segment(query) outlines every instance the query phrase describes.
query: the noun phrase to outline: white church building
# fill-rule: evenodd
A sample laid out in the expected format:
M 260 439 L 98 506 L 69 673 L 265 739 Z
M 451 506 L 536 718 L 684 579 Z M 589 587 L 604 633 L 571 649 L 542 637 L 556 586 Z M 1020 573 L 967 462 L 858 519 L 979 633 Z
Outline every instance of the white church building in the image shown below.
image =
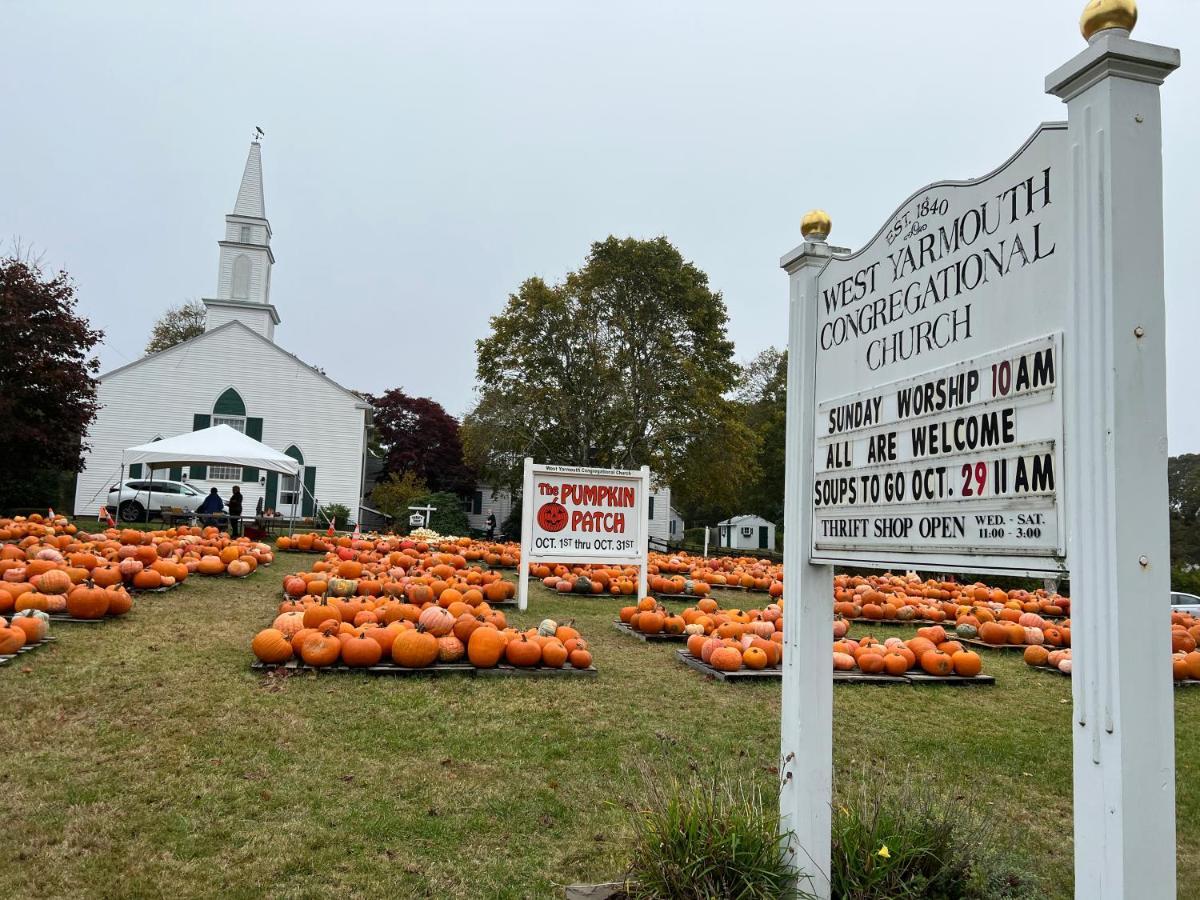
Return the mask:
M 342 504 L 357 518 L 363 490 L 364 463 L 371 409 L 368 402 L 278 346 L 273 339 L 281 317 L 271 301 L 272 233 L 264 205 L 260 143 L 251 144 L 233 211 L 226 218 L 224 238 L 220 240 L 216 297 L 202 299 L 208 311 L 204 334 L 101 375 L 97 395 L 101 407 L 85 438 L 90 447 L 77 483 L 74 505 L 76 515 L 96 515 L 108 492 L 121 478 L 149 478 L 151 473 L 136 465 L 121 473 L 121 453 L 126 448 L 223 423 L 297 459 L 303 467 L 298 478 L 241 467 L 182 465 L 154 471 L 155 478 L 186 481 L 205 494 L 213 486 L 227 500 L 235 483 L 245 496 L 244 514 L 252 514 L 260 497 L 265 509 L 296 516 L 313 516 L 317 505 Z

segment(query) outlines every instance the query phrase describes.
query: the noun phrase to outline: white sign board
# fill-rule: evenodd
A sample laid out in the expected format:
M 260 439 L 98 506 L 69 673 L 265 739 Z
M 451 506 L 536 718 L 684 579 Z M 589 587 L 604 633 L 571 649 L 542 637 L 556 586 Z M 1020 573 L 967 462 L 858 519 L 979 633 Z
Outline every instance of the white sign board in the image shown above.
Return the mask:
M 990 175 L 974 181 L 935 183 L 910 197 L 860 252 L 836 254 L 820 276 L 816 335 L 815 420 L 812 562 L 1056 574 L 1064 569 L 1062 360 L 1070 273 L 1066 125 L 1043 125 L 1014 157 Z
M 522 542 L 518 605 L 526 609 L 528 569 L 531 562 L 633 565 L 640 567 L 639 596 L 645 596 L 648 558 L 648 514 L 650 479 L 648 466 L 637 470 L 618 470 L 533 464 L 532 460 L 526 459 L 522 502 Z

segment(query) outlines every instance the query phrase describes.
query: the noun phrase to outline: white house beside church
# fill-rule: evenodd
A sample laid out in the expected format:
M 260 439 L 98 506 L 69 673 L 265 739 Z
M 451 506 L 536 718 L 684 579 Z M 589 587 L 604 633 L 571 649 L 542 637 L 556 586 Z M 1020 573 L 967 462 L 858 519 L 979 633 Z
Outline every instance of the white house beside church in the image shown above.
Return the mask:
M 365 447 L 371 408 L 366 401 L 275 344 L 273 334 L 281 319 L 270 298 L 270 276 L 274 259 L 270 244 L 272 234 L 263 199 L 260 143 L 251 144 L 233 212 L 226 216 L 225 236 L 220 240 L 216 298 L 203 298 L 208 313 L 204 334 L 101 375 L 97 395 L 101 407 L 85 438 L 91 446 L 77 484 L 74 506 L 76 515 L 95 515 L 107 498 L 107 490 L 121 479 L 121 452 L 129 447 L 217 424 L 227 424 L 295 458 L 304 466 L 298 479 L 245 468 L 185 465 L 155 471 L 155 477 L 187 481 L 205 493 L 214 486 L 225 499 L 237 483 L 245 496 L 244 514 L 251 514 L 261 497 L 265 507 L 289 515 L 313 515 L 315 503 L 346 505 L 356 517 L 363 491 Z M 150 477 L 135 464 L 125 475 L 131 478 Z

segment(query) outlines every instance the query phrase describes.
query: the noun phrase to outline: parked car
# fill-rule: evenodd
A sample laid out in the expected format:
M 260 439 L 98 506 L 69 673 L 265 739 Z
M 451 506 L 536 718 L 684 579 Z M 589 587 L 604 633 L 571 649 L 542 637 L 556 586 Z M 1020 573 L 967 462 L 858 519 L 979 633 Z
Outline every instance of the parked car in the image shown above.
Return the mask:
M 131 522 L 145 520 L 148 512 L 150 517 L 161 517 L 164 508 L 193 512 L 203 503 L 204 495 L 185 482 L 156 479 L 152 482 L 144 479 L 131 479 L 110 489 L 107 500 L 108 511 L 124 521 Z
M 1171 592 L 1171 602 L 1172 612 L 1187 613 L 1196 616 L 1200 616 L 1200 597 L 1193 594 L 1180 592 Z

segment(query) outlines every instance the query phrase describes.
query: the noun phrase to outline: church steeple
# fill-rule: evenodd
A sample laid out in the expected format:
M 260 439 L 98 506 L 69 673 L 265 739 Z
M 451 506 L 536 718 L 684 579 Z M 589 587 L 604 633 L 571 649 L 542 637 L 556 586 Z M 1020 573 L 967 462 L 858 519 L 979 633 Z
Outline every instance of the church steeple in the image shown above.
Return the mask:
M 270 278 L 274 257 L 270 246 L 271 228 L 265 214 L 262 179 L 261 146 L 256 138 L 250 146 L 233 212 L 226 216 L 225 239 L 218 242 L 220 251 L 217 292 L 216 298 L 205 298 L 204 302 L 208 310 L 207 329 L 211 330 L 236 319 L 273 341 L 274 326 L 279 323 L 279 315 L 270 301 Z

